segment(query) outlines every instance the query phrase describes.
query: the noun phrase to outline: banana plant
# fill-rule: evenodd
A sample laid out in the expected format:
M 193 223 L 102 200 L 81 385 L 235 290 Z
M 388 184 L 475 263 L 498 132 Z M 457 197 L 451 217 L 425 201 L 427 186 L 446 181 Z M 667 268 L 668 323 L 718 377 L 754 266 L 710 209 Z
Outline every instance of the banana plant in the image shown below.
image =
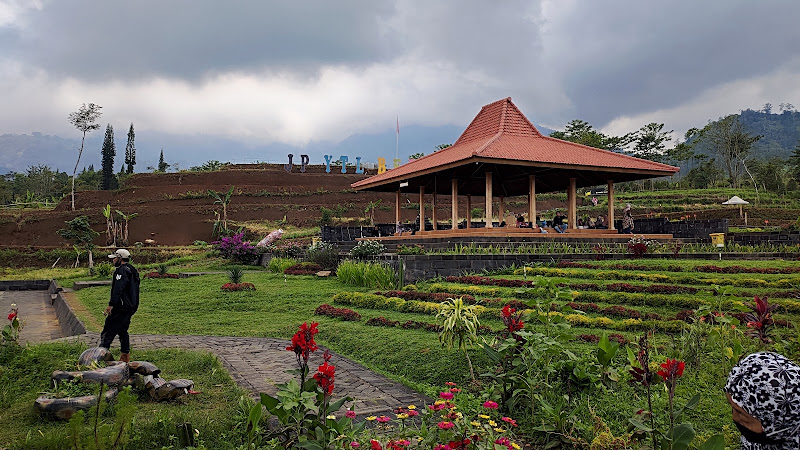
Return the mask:
M 107 236 L 106 241 L 107 245 L 116 246 L 116 224 L 112 213 L 110 204 L 107 204 L 105 208 L 102 211 L 107 223 L 107 227 L 106 232 Z
M 129 236 L 129 222 L 138 216 L 138 213 L 132 213 L 128 215 L 125 214 L 119 210 L 114 210 L 118 215 L 122 219 L 124 223 L 122 229 L 120 233 L 121 234 L 120 238 L 123 244 L 126 245 L 128 244 Z
M 234 185 L 226 192 L 228 193 L 219 192 L 209 189 L 208 193 L 211 197 L 215 199 L 214 204 L 222 204 L 222 214 L 221 229 L 227 232 L 227 206 L 230 202 L 234 189 Z

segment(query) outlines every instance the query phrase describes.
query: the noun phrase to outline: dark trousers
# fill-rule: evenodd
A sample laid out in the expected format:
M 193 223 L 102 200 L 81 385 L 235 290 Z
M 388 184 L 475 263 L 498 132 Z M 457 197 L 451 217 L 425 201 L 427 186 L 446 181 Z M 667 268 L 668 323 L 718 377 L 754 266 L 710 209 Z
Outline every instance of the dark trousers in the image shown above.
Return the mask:
M 100 346 L 109 349 L 114 338 L 118 334 L 122 353 L 130 353 L 130 342 L 128 330 L 133 313 L 126 311 L 121 311 L 113 310 L 106 319 L 103 330 L 100 337 L 101 341 Z

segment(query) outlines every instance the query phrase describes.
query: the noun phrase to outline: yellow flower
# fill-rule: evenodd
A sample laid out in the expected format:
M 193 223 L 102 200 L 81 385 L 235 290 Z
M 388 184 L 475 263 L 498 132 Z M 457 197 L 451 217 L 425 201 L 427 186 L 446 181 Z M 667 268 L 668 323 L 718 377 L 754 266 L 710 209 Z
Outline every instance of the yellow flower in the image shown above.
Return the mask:
M 402 413 L 397 415 L 397 419 L 402 420 L 406 419 L 410 416 L 409 415 L 405 413 Z
M 475 427 L 480 427 L 480 422 L 475 421 L 471 421 L 471 425 L 473 425 Z
M 435 401 L 435 405 L 440 405 L 445 403 L 445 401 L 440 399 L 440 400 Z
M 326 419 L 335 420 L 336 420 L 336 419 L 335 415 L 331 414 L 327 416 Z
M 495 421 L 491 420 L 488 421 L 488 422 L 490 426 L 495 427 L 497 426 L 497 423 Z
M 409 405 L 407 409 L 411 410 L 415 410 L 416 408 L 416 406 L 414 405 Z
M 367 419 L 365 420 L 370 421 L 374 421 L 378 418 L 375 416 L 370 416 L 365 418 Z
M 480 414 L 482 415 L 477 416 L 483 419 L 488 419 L 491 417 L 489 416 L 484 414 Z
M 504 433 L 506 430 L 502 428 L 494 428 L 494 431 L 498 433 Z
M 511 444 L 514 449 L 516 450 L 520 450 L 521 448 L 521 446 L 516 443 L 514 443 L 512 442 Z

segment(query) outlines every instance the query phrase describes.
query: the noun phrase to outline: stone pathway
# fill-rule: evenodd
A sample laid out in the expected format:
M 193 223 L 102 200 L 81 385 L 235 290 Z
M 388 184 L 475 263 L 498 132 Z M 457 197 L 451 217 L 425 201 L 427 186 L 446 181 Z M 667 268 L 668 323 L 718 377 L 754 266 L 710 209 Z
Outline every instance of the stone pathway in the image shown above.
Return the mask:
M 0 291 L 0 313 L 2 313 L 2 326 L 8 325 L 7 316 L 13 303 L 17 304 L 19 317 L 23 326 L 20 336 L 20 343 L 35 343 L 63 337 L 55 311 L 51 304 L 49 292 L 42 290 L 35 291 Z
M 226 337 L 189 335 L 131 335 L 132 359 L 136 358 L 136 349 L 182 348 L 193 350 L 209 351 L 217 356 L 235 381 L 255 397 L 261 392 L 274 395 L 276 391 L 275 384 L 287 381 L 294 377 L 285 371 L 298 368 L 294 354 L 285 349 L 291 343 L 286 340 L 267 338 Z M 431 400 L 400 384 L 378 374 L 332 351 L 331 363 L 336 367 L 335 389 L 336 397 L 349 396 L 355 398 L 355 410 L 362 417 L 372 415 L 391 414 L 394 408 L 414 404 L 420 407 Z M 85 342 L 89 347 L 99 344 L 99 333 L 90 332 L 83 335 L 68 337 L 61 340 Z M 311 375 L 323 363 L 322 354 L 325 349 L 321 348 L 310 357 L 309 365 Z M 116 339 L 112 345 L 112 350 L 119 347 Z
M 275 384 L 287 381 L 294 377 L 284 372 L 297 368 L 295 355 L 285 349 L 291 343 L 286 340 L 267 338 L 203 336 L 195 335 L 131 335 L 132 358 L 136 359 L 136 350 L 143 349 L 175 348 L 208 351 L 216 355 L 236 382 L 256 398 L 261 391 L 273 395 L 276 391 Z M 355 398 L 355 411 L 362 417 L 373 415 L 390 415 L 395 407 L 414 404 L 420 407 L 431 400 L 402 385 L 374 372 L 333 352 L 331 362 L 336 367 L 335 394 L 337 398 L 348 396 Z M 72 342 L 82 342 L 90 346 L 96 346 L 99 342 L 99 333 L 92 332 L 63 338 L 47 291 L 0 291 L 0 308 L 9 309 L 11 303 L 18 303 L 20 315 L 26 322 L 21 336 L 27 342 L 42 342 L 57 339 Z M 323 363 L 322 354 L 325 349 L 321 347 L 310 359 L 309 364 L 311 375 Z M 118 352 L 118 338 L 112 344 L 112 351 Z

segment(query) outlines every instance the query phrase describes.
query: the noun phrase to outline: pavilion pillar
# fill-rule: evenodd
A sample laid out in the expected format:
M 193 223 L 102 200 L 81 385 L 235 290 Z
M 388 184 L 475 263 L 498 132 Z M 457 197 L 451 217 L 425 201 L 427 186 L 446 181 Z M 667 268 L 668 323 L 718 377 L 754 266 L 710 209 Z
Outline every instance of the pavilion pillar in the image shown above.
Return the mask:
M 451 211 L 452 230 L 456 230 L 458 227 L 458 179 L 452 179 L 451 184 L 451 205 L 452 213 Z
M 471 195 L 467 195 L 466 198 L 467 203 L 466 226 L 467 229 L 471 228 L 471 212 L 472 210 Z
M 425 232 L 425 220 L 424 203 L 425 187 L 420 185 L 419 198 L 419 217 L 420 223 L 419 228 L 419 232 Z
M 401 219 L 400 218 L 400 207 L 401 193 L 399 189 L 396 193 L 396 199 L 395 197 L 396 202 L 395 206 L 396 228 L 396 233 L 400 232 Z
M 614 217 L 614 180 L 608 180 L 608 214 L 608 230 L 615 230 Z
M 536 211 L 535 188 L 535 175 L 529 175 L 529 183 L 528 206 L 528 221 L 531 222 L 534 227 L 536 226 Z
M 492 217 L 493 196 L 492 191 L 492 172 L 486 172 L 485 177 L 485 212 L 486 228 L 493 228 Z
M 569 201 L 568 210 L 568 228 L 573 229 L 577 228 L 577 223 L 576 219 L 577 215 L 576 196 L 576 178 L 570 178 L 569 182 L 568 203 Z
M 437 217 L 436 211 L 437 205 L 437 192 L 435 191 L 433 192 L 432 205 L 432 214 L 431 218 L 432 224 L 432 228 L 434 231 L 437 230 L 437 221 L 436 217 Z
M 504 206 L 504 197 L 500 195 L 499 200 L 498 223 L 502 223 L 504 220 L 505 209 Z

